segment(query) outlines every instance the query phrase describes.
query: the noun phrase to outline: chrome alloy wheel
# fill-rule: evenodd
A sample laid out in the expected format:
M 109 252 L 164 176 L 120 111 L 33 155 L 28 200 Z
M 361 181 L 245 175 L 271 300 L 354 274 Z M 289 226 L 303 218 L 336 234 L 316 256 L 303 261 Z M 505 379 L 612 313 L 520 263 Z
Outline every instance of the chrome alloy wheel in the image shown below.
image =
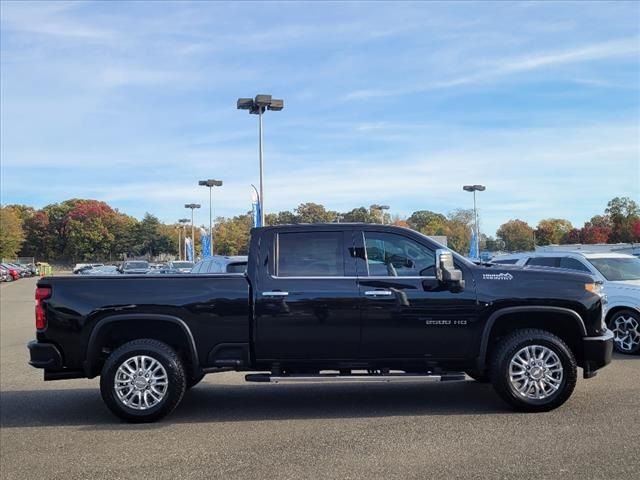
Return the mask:
M 623 313 L 616 317 L 612 323 L 611 328 L 614 334 L 614 340 L 620 351 L 627 352 L 633 351 L 640 343 L 640 325 L 637 319 L 630 315 L 626 315 Z
M 509 365 L 509 378 L 511 386 L 517 394 L 531 400 L 544 400 L 550 397 L 560 388 L 563 378 L 563 367 L 559 357 L 555 352 L 547 347 L 539 345 L 529 345 L 519 350 L 512 358 Z
M 117 397 L 121 403 L 130 408 L 137 410 L 147 410 L 159 404 L 166 396 L 168 389 L 168 375 L 162 364 L 154 358 L 143 355 L 137 355 L 126 360 L 118 367 L 114 381 L 114 389 Z

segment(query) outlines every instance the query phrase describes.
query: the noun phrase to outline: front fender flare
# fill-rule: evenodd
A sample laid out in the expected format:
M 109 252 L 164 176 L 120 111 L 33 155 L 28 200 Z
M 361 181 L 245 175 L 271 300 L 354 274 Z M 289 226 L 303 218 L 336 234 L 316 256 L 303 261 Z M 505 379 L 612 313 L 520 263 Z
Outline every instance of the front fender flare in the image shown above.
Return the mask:
M 558 313 L 569 317 L 577 324 L 581 331 L 583 337 L 587 336 L 587 331 L 583 320 L 578 313 L 573 310 L 567 308 L 550 306 L 518 306 L 514 307 L 508 307 L 502 308 L 492 313 L 485 325 L 482 334 L 480 345 L 480 350 L 476 361 L 477 367 L 479 371 L 484 371 L 487 363 L 487 358 L 488 344 L 492 329 L 496 321 L 504 315 L 516 313 L 529 313 L 533 312 L 552 313 Z

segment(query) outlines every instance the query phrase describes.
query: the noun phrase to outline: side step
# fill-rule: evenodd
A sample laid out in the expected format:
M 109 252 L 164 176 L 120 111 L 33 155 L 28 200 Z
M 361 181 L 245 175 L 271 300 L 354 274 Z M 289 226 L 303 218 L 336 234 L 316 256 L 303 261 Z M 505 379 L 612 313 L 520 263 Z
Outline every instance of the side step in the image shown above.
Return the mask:
M 451 381 L 462 381 L 466 379 L 465 374 L 460 372 L 442 374 L 436 375 L 423 374 L 425 375 L 407 374 L 384 374 L 380 375 L 360 374 L 340 375 L 342 374 L 284 375 L 279 376 L 263 373 L 249 374 L 245 375 L 245 381 L 250 382 L 277 383 L 388 383 L 426 381 L 430 382 Z

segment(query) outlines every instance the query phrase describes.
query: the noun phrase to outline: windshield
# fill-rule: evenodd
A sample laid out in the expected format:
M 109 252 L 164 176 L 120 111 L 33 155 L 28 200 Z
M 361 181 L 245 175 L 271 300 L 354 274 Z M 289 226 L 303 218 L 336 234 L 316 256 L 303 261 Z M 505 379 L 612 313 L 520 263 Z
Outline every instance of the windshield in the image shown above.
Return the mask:
M 193 262 L 172 262 L 172 268 L 189 268 L 189 269 L 193 268 L 194 264 Z
M 148 269 L 150 265 L 146 262 L 129 262 L 127 263 L 126 263 L 124 268 L 127 269 Z
M 588 259 L 591 264 L 609 281 L 617 281 L 640 280 L 640 259 L 636 258 L 596 258 Z

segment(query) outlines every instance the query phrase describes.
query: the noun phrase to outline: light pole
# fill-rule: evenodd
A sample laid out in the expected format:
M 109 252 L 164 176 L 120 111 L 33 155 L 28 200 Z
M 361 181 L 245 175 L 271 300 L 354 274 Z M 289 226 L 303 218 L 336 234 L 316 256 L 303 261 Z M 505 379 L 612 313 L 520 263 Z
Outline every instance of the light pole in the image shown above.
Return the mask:
M 384 205 L 374 204 L 370 206 L 370 210 L 375 210 L 380 211 L 382 219 L 382 224 L 385 224 L 384 213 L 385 210 L 389 210 L 390 207 L 388 205 Z
M 237 101 L 237 109 L 248 110 L 250 114 L 257 114 L 259 118 L 259 182 L 260 222 L 260 226 L 264 226 L 265 220 L 264 200 L 263 177 L 263 129 L 262 116 L 265 110 L 281 111 L 284 107 L 284 103 L 282 99 L 273 99 L 271 95 L 259 94 L 252 98 L 239 98 Z
M 192 249 L 192 261 L 195 261 L 195 238 L 194 215 L 194 210 L 197 209 L 201 208 L 201 204 L 190 203 L 192 204 L 185 204 L 185 208 L 187 208 L 191 209 L 191 227 L 192 233 L 191 237 Z
M 210 202 L 210 223 L 209 234 L 210 238 L 209 245 L 209 252 L 210 256 L 213 256 L 213 241 L 212 218 L 212 190 L 215 185 L 219 187 L 223 185 L 223 182 L 219 180 L 209 179 L 207 180 L 203 180 L 199 181 L 199 185 L 208 187 L 210 192 L 209 198 Z
M 185 230 L 187 225 L 185 224 L 189 222 L 189 218 L 183 218 L 178 220 L 178 222 L 182 225 L 178 228 L 181 228 L 186 242 L 186 234 Z M 180 244 L 180 247 L 179 260 L 183 260 L 182 256 L 184 256 L 186 260 L 186 255 Z
M 463 186 L 463 190 L 469 192 L 473 192 L 474 209 L 475 229 L 476 240 L 478 247 L 477 253 L 479 257 L 480 251 L 479 245 L 480 243 L 480 237 L 478 217 L 476 203 L 476 191 L 485 191 L 486 187 L 482 185 L 476 185 L 467 185 Z

